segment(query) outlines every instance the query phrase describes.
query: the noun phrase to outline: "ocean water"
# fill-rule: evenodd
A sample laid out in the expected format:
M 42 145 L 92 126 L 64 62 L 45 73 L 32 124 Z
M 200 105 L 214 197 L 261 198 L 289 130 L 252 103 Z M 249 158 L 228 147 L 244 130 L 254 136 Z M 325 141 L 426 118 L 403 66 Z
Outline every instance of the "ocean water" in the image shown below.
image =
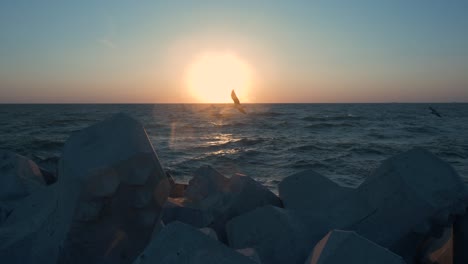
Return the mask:
M 281 179 L 293 173 L 308 169 L 312 169 L 346 186 L 356 186 L 376 168 L 382 160 L 413 147 L 424 147 L 452 165 L 468 184 L 468 104 L 430 104 L 442 114 L 442 118 L 431 115 L 426 104 L 246 104 L 247 115 L 240 113 L 230 104 L 167 104 L 145 105 L 0 105 L 0 148 L 14 151 L 31 158 L 47 169 L 52 170 L 60 157 L 62 148 L 70 134 L 119 112 L 125 112 L 139 119 L 144 125 L 162 163 L 179 181 L 187 182 L 195 169 L 207 163 L 226 175 L 242 173 L 253 177 L 274 190 Z

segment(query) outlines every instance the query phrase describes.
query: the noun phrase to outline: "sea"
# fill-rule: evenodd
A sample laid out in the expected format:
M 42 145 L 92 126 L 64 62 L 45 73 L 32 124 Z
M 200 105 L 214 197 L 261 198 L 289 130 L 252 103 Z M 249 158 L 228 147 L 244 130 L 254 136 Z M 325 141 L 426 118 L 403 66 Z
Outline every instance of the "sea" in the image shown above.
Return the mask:
M 67 138 L 74 132 L 121 112 L 128 113 L 142 122 L 163 166 L 180 182 L 188 182 L 197 168 L 203 165 L 210 165 L 228 177 L 237 173 L 251 176 L 275 191 L 279 182 L 286 176 L 308 169 L 312 169 L 344 186 L 357 186 L 384 160 L 394 155 L 415 147 L 423 147 L 452 165 L 464 181 L 468 184 L 468 104 L 462 103 L 432 104 L 389 103 L 385 104 L 245 104 L 246 115 L 240 112 L 230 104 L 30 104 L 0 104 L 0 149 L 10 150 L 30 158 L 47 170 L 54 171 Z M 431 114 L 429 106 L 437 110 L 442 117 Z

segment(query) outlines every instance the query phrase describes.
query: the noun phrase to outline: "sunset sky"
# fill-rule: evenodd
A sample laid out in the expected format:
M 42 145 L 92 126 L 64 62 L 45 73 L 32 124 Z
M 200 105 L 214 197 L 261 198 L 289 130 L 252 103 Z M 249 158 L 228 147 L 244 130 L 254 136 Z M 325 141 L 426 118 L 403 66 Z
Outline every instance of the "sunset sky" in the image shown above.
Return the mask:
M 239 90 L 241 102 L 259 103 L 304 102 L 316 103 L 341 102 L 468 102 L 468 1 L 405 0 L 391 1 L 152 1 L 7 1 L 0 2 L 0 103 L 193 103 L 230 102 L 230 88 Z

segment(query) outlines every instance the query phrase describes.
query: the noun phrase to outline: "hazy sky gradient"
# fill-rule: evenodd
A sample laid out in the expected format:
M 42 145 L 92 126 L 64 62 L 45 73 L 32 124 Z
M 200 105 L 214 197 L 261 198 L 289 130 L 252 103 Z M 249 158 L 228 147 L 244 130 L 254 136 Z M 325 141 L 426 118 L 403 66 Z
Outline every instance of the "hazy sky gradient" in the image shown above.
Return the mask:
M 92 102 L 164 103 L 195 102 L 186 92 L 184 74 L 188 64 L 199 54 L 206 51 L 228 51 L 236 54 L 252 66 L 255 72 L 255 81 L 250 91 L 249 102 L 436 102 L 468 101 L 468 1 L 405 0 L 397 1 L 150 1 L 7 1 L 0 2 L 0 102 Z

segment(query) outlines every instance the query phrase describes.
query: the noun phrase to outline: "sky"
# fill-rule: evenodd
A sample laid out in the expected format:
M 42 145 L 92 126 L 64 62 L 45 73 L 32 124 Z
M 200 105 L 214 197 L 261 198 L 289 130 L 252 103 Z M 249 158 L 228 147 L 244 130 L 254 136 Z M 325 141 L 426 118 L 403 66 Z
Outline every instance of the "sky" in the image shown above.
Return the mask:
M 252 71 L 248 91 L 241 101 L 253 103 L 316 103 L 369 102 L 468 102 L 468 1 L 404 0 L 382 1 L 254 1 L 129 1 L 47 1 L 4 0 L 0 4 L 0 103 L 203 103 L 188 92 L 187 72 L 201 54 L 231 54 L 243 62 Z

